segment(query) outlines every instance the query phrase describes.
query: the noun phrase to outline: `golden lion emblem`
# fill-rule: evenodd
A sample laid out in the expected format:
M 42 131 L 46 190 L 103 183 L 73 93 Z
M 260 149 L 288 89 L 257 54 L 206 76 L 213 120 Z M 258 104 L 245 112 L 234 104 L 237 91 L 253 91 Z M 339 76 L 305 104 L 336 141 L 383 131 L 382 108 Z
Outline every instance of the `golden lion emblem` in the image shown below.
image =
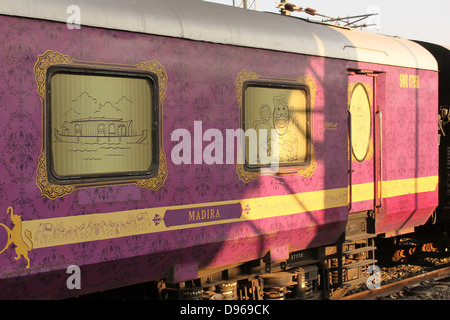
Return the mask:
M 13 208 L 9 207 L 7 211 L 14 226 L 12 229 L 8 228 L 8 227 L 1 223 L 0 224 L 6 230 L 8 235 L 8 239 L 6 244 L 4 248 L 0 252 L 0 254 L 4 252 L 12 244 L 16 245 L 15 251 L 17 255 L 14 260 L 20 259 L 22 255 L 27 261 L 26 269 L 30 267 L 30 260 L 28 256 L 28 251 L 32 250 L 31 233 L 29 230 L 25 230 L 24 234 L 26 238 L 30 243 L 30 246 L 24 240 L 22 236 L 22 224 L 21 215 L 13 215 Z

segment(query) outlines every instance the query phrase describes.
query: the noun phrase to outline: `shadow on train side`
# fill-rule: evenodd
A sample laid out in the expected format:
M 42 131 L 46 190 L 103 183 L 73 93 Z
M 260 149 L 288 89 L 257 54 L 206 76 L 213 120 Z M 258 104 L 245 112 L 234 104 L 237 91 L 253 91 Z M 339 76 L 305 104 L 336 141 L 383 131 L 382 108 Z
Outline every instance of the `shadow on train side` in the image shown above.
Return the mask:
M 305 177 L 295 174 L 283 174 L 261 177 L 243 187 L 235 186 L 242 190 L 241 199 L 247 199 L 246 194 L 252 195 L 251 190 L 273 186 L 275 192 L 269 195 L 287 195 L 299 212 L 287 215 L 281 214 L 259 220 L 246 220 L 221 226 L 219 234 L 216 227 L 203 227 L 175 232 L 191 238 L 194 231 L 201 239 L 207 239 L 206 244 L 183 249 L 173 256 L 180 256 L 178 267 L 187 269 L 190 267 L 200 275 L 207 275 L 218 283 L 228 281 L 248 275 L 280 270 L 280 265 L 290 258 L 296 260 L 289 253 L 305 250 L 297 256 L 304 255 L 318 265 L 322 264 L 323 253 L 324 245 L 336 243 L 343 235 L 347 217 L 348 150 L 347 141 L 347 62 L 331 59 L 303 56 L 285 53 L 263 53 L 273 55 L 272 61 L 284 61 L 283 65 L 276 64 L 274 68 L 268 68 L 266 63 L 258 63 L 259 59 L 255 58 L 259 53 L 245 53 L 246 49 L 240 49 L 242 56 L 254 56 L 250 66 L 243 63 L 237 66 L 236 70 L 243 68 L 250 69 L 263 75 L 278 78 L 294 79 L 304 75 L 311 75 L 315 81 L 317 89 L 315 104 L 311 111 L 313 124 L 312 137 L 312 144 L 315 154 L 313 160 L 317 170 L 311 177 Z M 338 207 L 327 208 L 331 202 L 336 207 L 336 202 L 323 196 L 318 198 L 321 203 L 312 203 L 300 195 L 299 190 L 307 192 L 320 192 L 334 189 L 346 189 L 339 192 Z M 233 262 L 243 263 L 238 272 L 225 263 L 218 264 L 223 255 L 229 255 Z M 166 267 L 173 263 L 165 252 L 160 252 L 157 257 L 149 256 L 149 260 L 161 261 L 168 260 Z M 205 279 L 183 282 L 187 288 L 198 289 L 199 284 L 205 286 Z M 232 254 L 243 251 L 247 253 L 236 261 Z M 220 109 L 237 103 L 225 100 Z M 286 65 L 298 66 L 285 71 Z M 226 81 L 234 81 L 232 73 Z M 221 200 L 233 200 L 229 195 Z M 165 297 L 179 297 L 177 293 Z M 175 276 L 170 273 L 165 280 Z M 311 212 L 311 208 L 320 208 Z M 227 61 L 233 60 L 225 57 Z

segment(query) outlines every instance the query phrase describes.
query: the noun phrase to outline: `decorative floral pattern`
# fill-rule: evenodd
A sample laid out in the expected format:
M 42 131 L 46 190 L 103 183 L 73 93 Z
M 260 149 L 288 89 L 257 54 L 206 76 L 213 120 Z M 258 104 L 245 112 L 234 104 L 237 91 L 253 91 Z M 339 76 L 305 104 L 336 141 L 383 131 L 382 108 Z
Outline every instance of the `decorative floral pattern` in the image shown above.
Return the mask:
M 22 186 L 33 180 L 33 173 L 35 172 L 36 164 L 34 157 L 37 150 L 36 145 L 38 140 L 36 128 L 31 114 L 30 114 L 20 109 L 11 114 L 9 121 L 3 134 L 5 138 L 5 142 L 3 150 L 3 154 L 8 156 L 0 158 L 0 162 L 8 171 L 12 181 Z
M 6 34 L 1 38 L 3 39 L 2 48 L 4 55 L 2 58 L 4 68 L 3 72 L 3 76 L 7 83 L 9 89 L 9 93 L 20 99 L 23 99 L 31 94 L 34 84 L 32 80 L 32 66 L 35 60 L 35 56 L 34 55 L 37 48 L 32 33 L 32 29 L 27 24 L 20 21 L 15 21 L 6 30 L 5 28 Z

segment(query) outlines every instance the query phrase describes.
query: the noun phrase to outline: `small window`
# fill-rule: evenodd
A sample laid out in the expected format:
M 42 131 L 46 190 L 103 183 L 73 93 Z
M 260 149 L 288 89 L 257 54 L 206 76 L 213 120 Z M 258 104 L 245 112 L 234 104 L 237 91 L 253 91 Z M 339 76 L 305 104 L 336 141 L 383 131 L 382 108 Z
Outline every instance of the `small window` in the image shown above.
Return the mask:
M 298 168 L 304 166 L 310 161 L 310 101 L 308 88 L 303 85 L 288 85 L 251 82 L 244 85 L 243 110 L 243 126 L 247 136 L 245 147 L 245 167 L 250 170 L 264 167 L 267 162 L 260 160 L 269 158 L 272 154 L 272 133 L 278 142 L 278 162 L 272 160 L 271 164 L 276 164 L 280 167 L 287 167 Z M 256 131 L 257 148 L 252 147 L 248 132 L 252 130 Z M 262 129 L 267 130 L 267 139 L 263 138 L 264 132 L 260 135 Z
M 362 83 L 358 81 L 353 88 L 349 104 L 349 110 L 351 114 L 351 133 L 352 151 L 355 158 L 358 162 L 363 162 L 370 151 L 372 126 L 371 119 L 371 94 L 369 94 L 368 88 Z
M 98 70 L 84 70 L 80 68 L 57 67 L 49 69 L 47 80 L 47 156 L 49 160 L 49 177 L 55 183 L 79 183 L 97 181 L 135 177 L 147 177 L 154 174 L 158 152 L 157 148 L 158 98 L 154 77 L 151 73 Z

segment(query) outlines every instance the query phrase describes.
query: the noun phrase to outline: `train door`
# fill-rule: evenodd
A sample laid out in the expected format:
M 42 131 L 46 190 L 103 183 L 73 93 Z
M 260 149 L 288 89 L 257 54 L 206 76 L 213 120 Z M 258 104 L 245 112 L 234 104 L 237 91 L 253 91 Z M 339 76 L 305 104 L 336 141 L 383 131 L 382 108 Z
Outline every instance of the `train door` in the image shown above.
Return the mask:
M 381 173 L 380 164 L 381 158 L 379 149 L 380 147 L 380 133 L 381 115 L 376 104 L 376 93 L 377 75 L 370 71 L 357 70 L 349 73 L 348 92 L 349 136 L 349 212 L 376 211 L 376 208 L 381 206 Z

